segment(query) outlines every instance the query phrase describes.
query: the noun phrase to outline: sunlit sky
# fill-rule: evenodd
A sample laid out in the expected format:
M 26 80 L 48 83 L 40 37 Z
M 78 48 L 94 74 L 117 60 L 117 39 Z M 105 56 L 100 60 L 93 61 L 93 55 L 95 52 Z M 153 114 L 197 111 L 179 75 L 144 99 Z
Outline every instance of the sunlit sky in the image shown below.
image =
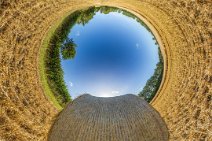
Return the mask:
M 72 38 L 77 45 L 75 58 L 71 60 L 62 60 L 61 62 L 64 73 L 64 78 L 70 94 L 73 99 L 85 93 L 100 97 L 110 97 L 127 94 L 137 94 L 142 90 L 145 85 L 147 80 L 153 75 L 156 65 L 159 60 L 158 53 L 158 47 L 153 39 L 153 35 L 148 30 L 135 20 L 117 12 L 111 12 L 108 14 L 104 14 L 97 12 L 93 19 L 89 21 L 89 23 L 84 26 L 80 24 L 76 24 L 71 30 L 68 37 Z

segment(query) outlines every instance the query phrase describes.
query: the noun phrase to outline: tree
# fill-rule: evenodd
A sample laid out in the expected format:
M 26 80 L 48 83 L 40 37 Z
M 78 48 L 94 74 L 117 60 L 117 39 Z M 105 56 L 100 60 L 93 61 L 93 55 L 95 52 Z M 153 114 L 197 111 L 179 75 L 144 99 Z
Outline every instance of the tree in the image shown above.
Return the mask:
M 94 16 L 96 14 L 95 11 L 95 7 L 90 7 L 90 8 L 84 11 L 81 11 L 80 14 L 79 13 L 76 21 L 77 24 L 82 24 L 83 26 L 87 24 Z
M 74 58 L 76 54 L 76 50 L 74 49 L 78 46 L 74 43 L 73 39 L 67 38 L 64 44 L 62 45 L 61 50 L 62 54 L 62 58 L 66 60 L 69 59 L 73 59 Z
M 147 102 L 150 102 L 153 98 L 157 92 L 160 86 L 161 80 L 162 82 L 163 68 L 163 59 L 159 48 L 159 63 L 158 61 L 157 66 L 152 77 L 150 77 L 150 78 L 147 82 L 145 86 L 141 92 L 140 91 L 139 96 L 144 98 Z

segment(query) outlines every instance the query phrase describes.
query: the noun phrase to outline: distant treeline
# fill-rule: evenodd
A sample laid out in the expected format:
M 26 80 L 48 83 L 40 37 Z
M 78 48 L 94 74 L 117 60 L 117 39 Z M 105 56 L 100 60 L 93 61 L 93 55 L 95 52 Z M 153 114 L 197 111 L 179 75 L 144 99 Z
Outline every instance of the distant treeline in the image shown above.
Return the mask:
M 77 46 L 74 42 L 73 39 L 69 39 L 68 35 L 70 32 L 72 27 L 76 24 L 80 24 L 85 25 L 95 16 L 96 12 L 100 12 L 106 14 L 110 13 L 111 12 L 117 12 L 121 13 L 138 21 L 141 25 L 146 27 L 147 30 L 151 32 L 151 30 L 147 27 L 145 23 L 139 19 L 134 15 L 125 10 L 119 9 L 118 8 L 103 6 L 105 7 L 91 7 L 85 10 L 80 10 L 76 11 L 64 19 L 62 23 L 56 30 L 51 38 L 48 46 L 49 46 L 46 52 L 45 69 L 46 74 L 48 83 L 54 95 L 61 106 L 63 106 L 72 99 L 69 93 L 66 85 L 64 81 L 64 73 L 62 69 L 61 64 L 60 51 L 63 59 L 73 59 L 76 53 L 75 48 Z M 162 76 L 162 69 L 163 63 L 161 58 L 160 61 L 157 65 L 157 67 L 154 74 L 147 83 L 143 90 L 143 91 L 138 95 L 143 97 L 148 101 L 150 101 L 152 97 L 153 97 L 157 90 L 160 84 Z
M 63 20 L 61 25 L 56 29 L 49 42 L 49 43 L 48 47 L 46 51 L 45 62 L 45 71 L 47 78 L 48 84 L 50 87 L 59 104 L 63 107 L 65 104 L 71 100 L 71 98 L 64 80 L 64 73 L 62 69 L 61 64 L 60 51 L 62 55 L 62 59 L 73 59 L 76 53 L 75 48 L 77 46 L 72 39 L 69 39 L 68 35 L 70 32 L 72 27 L 76 24 L 81 24 L 85 25 L 86 24 L 92 19 L 95 14 L 95 7 L 91 7 L 89 8 L 85 10 L 80 10 L 76 11 L 68 16 Z
M 54 95 L 61 106 L 63 106 L 68 102 L 72 99 L 71 98 L 68 91 L 64 81 L 64 73 L 61 67 L 60 50 L 63 43 L 66 39 L 69 33 L 72 26 L 74 25 L 79 13 L 80 12 L 76 12 L 72 14 L 65 18 L 61 25 L 58 27 L 53 35 L 50 40 L 48 50 L 47 48 L 46 55 L 45 66 L 47 78 L 48 83 Z
M 156 69 L 154 70 L 154 74 L 150 77 L 146 83 L 146 84 L 142 91 L 138 94 L 139 96 L 144 98 L 147 102 L 150 102 L 153 98 L 157 92 L 160 86 L 162 80 L 163 74 L 163 60 L 161 52 L 159 47 L 158 46 L 159 61 L 156 66 Z M 148 26 L 140 19 L 133 14 L 125 10 L 120 9 L 112 7 L 108 7 L 106 6 L 104 7 L 97 7 L 95 11 L 100 11 L 102 13 L 107 14 L 111 12 L 117 12 L 121 13 L 126 16 L 132 18 L 141 24 L 141 26 L 144 26 L 153 36 L 153 40 L 155 40 L 155 44 L 158 45 L 158 42 L 156 40 L 154 35 Z
M 153 98 L 157 92 L 160 86 L 162 80 L 163 74 L 163 59 L 161 54 L 160 49 L 158 49 L 159 51 L 159 61 L 156 66 L 156 70 L 155 68 L 153 76 L 147 81 L 147 82 L 145 86 L 141 92 L 140 91 L 139 96 L 144 98 L 147 102 L 150 102 Z

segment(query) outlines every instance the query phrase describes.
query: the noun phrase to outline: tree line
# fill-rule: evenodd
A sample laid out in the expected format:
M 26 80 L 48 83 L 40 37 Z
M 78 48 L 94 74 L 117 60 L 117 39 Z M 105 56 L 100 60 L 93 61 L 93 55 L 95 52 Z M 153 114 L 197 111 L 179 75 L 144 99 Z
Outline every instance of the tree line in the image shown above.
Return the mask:
M 61 67 L 60 50 L 62 50 L 63 58 L 65 59 L 72 58 L 74 57 L 76 53 L 73 40 L 67 39 L 69 34 L 70 30 L 75 23 L 77 19 L 80 12 L 76 10 L 76 12 L 72 14 L 65 18 L 60 26 L 56 29 L 54 33 L 50 39 L 46 53 L 45 66 L 45 70 L 47 78 L 48 83 L 52 91 L 58 102 L 61 106 L 63 106 L 68 102 L 71 100 L 71 96 L 70 96 L 66 85 L 64 81 L 64 73 Z M 66 42 L 65 43 L 65 44 L 62 43 Z
M 105 7 L 91 7 L 85 10 L 80 10 L 76 11 L 70 15 L 65 18 L 60 26 L 56 29 L 54 33 L 50 39 L 46 53 L 45 62 L 45 70 L 47 78 L 48 83 L 54 95 L 61 106 L 63 106 L 72 99 L 69 93 L 66 85 L 64 81 L 64 73 L 61 66 L 61 61 L 60 54 L 61 52 L 62 59 L 73 59 L 77 53 L 76 50 L 77 45 L 74 42 L 74 40 L 69 38 L 68 35 L 71 32 L 71 28 L 76 24 L 80 24 L 85 25 L 95 16 L 96 12 L 100 12 L 106 14 L 110 13 L 111 12 L 118 12 L 123 14 L 136 20 L 143 26 L 144 26 L 151 32 L 149 28 L 139 19 L 134 15 L 125 10 L 122 10 L 117 8 L 104 6 Z M 154 96 L 154 95 L 157 91 L 160 85 L 161 79 L 162 81 L 163 63 L 162 57 L 159 51 L 160 60 L 158 64 L 153 76 L 147 81 L 146 85 L 143 90 L 139 95 L 149 102 Z
M 155 68 L 154 73 L 146 83 L 145 87 L 143 89 L 138 95 L 143 98 L 148 102 L 150 102 L 153 98 L 157 92 L 160 86 L 162 80 L 163 74 L 163 64 L 164 66 L 163 62 L 162 53 L 161 55 L 160 49 L 158 49 L 159 53 L 158 52 L 159 56 L 159 61 L 156 66 L 156 70 Z

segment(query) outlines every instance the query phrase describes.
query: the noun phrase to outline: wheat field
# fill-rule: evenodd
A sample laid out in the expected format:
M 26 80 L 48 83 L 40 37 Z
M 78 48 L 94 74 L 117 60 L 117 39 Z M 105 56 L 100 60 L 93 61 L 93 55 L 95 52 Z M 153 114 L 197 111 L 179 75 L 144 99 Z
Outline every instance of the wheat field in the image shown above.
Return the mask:
M 136 13 L 146 19 L 155 30 L 159 37 L 160 44 L 163 48 L 163 54 L 166 62 L 165 73 L 162 84 L 156 96 L 151 103 L 151 104 L 160 114 L 167 125 L 171 141 L 208 141 L 212 140 L 211 110 L 212 106 L 211 98 L 212 92 L 212 39 L 212 4 L 211 0 L 113 0 L 0 0 L 0 140 L 11 141 L 40 141 L 47 140 L 48 133 L 56 117 L 60 111 L 56 108 L 49 98 L 40 80 L 39 65 L 39 56 L 43 41 L 52 27 L 66 15 L 76 10 L 96 5 L 96 6 L 105 5 L 123 8 Z

